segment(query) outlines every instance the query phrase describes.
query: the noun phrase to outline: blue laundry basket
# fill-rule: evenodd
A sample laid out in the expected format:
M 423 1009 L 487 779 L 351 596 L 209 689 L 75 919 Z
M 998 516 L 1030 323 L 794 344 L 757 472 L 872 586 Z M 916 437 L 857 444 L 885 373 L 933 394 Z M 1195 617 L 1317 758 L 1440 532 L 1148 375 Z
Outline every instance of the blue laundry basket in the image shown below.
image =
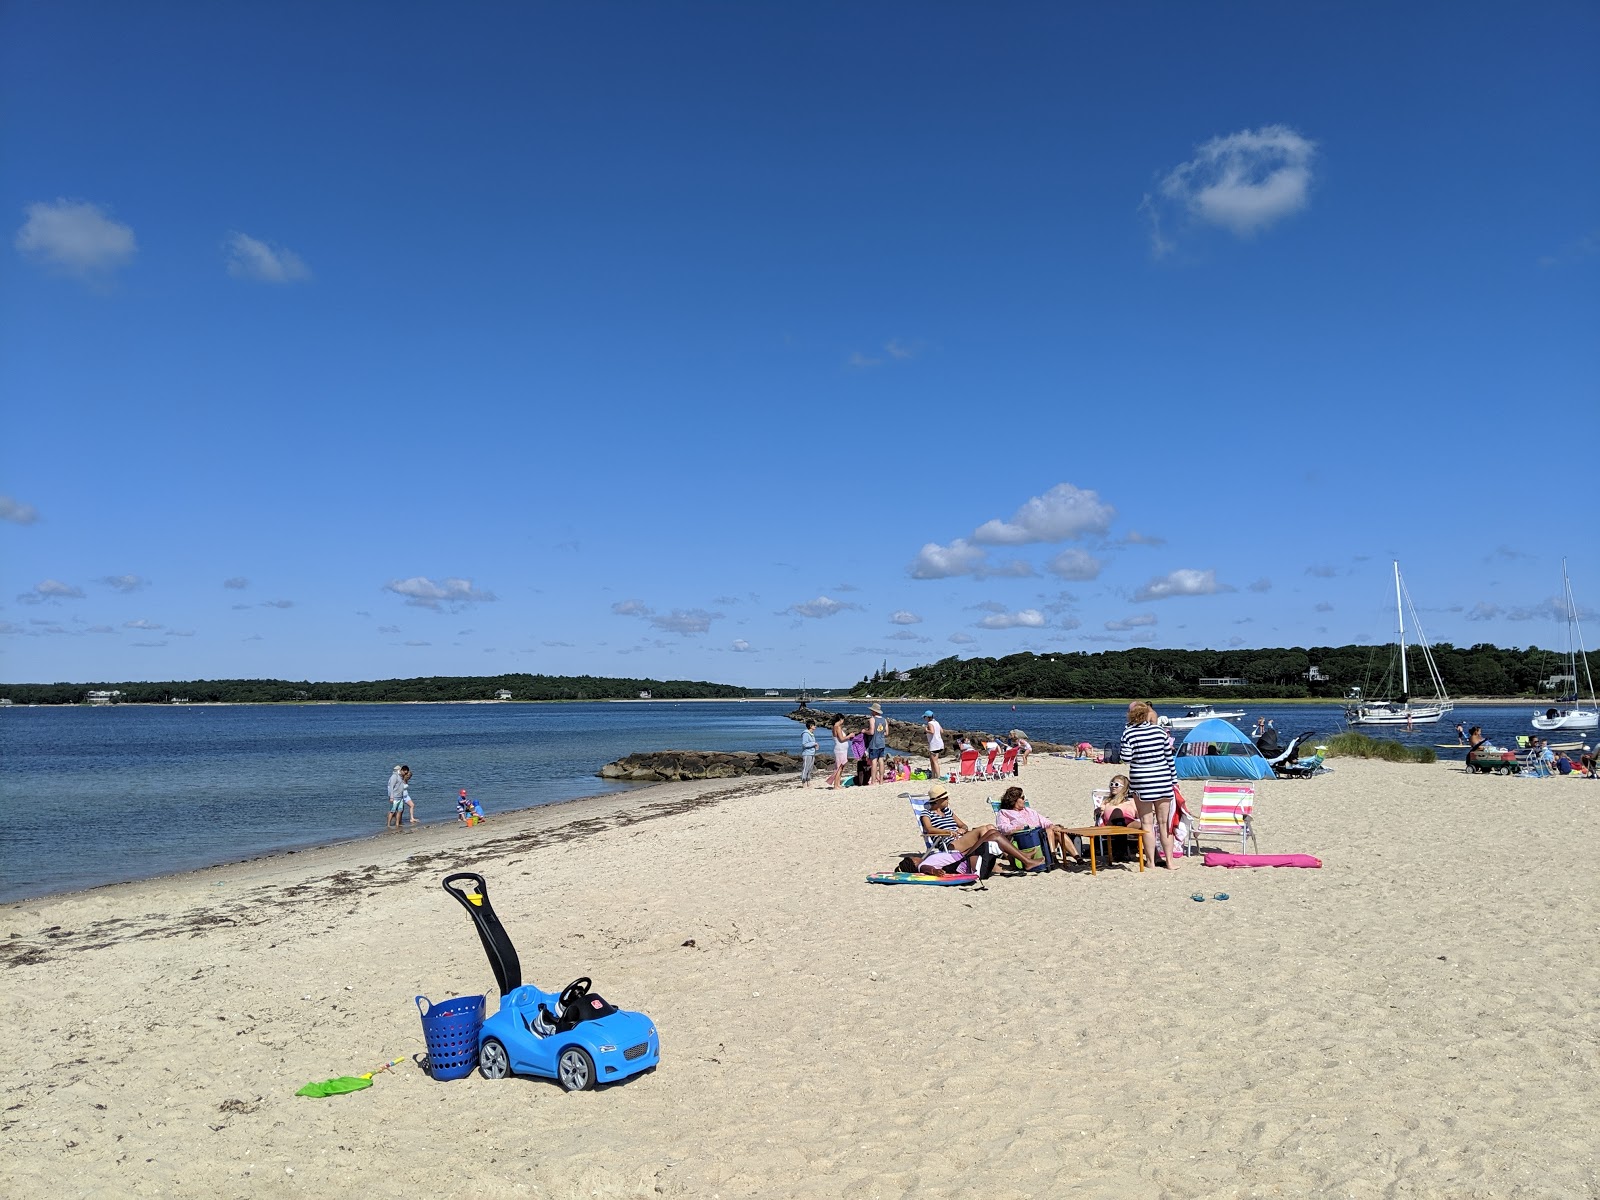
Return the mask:
M 484 1018 L 485 998 L 482 994 L 452 999 L 435 1005 L 422 996 L 416 997 L 427 1047 L 429 1074 L 437 1081 L 455 1080 L 469 1076 L 477 1064 L 479 1035 Z

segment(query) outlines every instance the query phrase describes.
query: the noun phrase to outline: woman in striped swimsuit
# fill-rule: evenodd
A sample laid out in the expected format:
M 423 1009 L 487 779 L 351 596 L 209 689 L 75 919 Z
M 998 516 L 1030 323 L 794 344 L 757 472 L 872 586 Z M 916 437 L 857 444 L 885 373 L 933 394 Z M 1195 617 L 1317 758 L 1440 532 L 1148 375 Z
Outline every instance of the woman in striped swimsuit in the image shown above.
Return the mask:
M 1019 859 L 1023 856 L 1012 843 L 991 824 L 970 829 L 949 807 L 948 790 L 942 782 L 930 785 L 928 801 L 921 820 L 923 831 L 933 852 L 953 852 L 964 856 L 986 841 L 994 841 L 1008 858 Z
M 1155 862 L 1156 836 L 1158 832 L 1166 867 L 1176 870 L 1177 864 L 1172 852 L 1170 823 L 1176 779 L 1170 736 L 1157 723 L 1157 714 L 1147 702 L 1137 701 L 1129 705 L 1127 726 L 1121 737 L 1121 758 L 1127 766 L 1138 814 L 1145 828 L 1144 838 L 1146 854 Z

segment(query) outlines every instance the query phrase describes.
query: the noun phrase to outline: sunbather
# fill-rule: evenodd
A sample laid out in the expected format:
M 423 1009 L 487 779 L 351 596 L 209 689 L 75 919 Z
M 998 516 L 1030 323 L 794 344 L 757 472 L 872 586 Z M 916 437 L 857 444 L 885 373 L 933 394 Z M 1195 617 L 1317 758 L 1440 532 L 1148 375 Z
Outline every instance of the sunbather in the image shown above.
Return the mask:
M 933 783 L 930 787 L 927 805 L 921 819 L 922 828 L 932 851 L 949 851 L 964 855 L 986 841 L 994 841 L 1006 857 L 1020 860 L 1024 858 L 1015 845 L 992 825 L 969 827 L 949 807 L 948 789 L 943 783 Z
M 1041 829 L 1048 839 L 1057 860 L 1081 861 L 1081 855 L 1063 828 L 1026 805 L 1023 789 L 1014 785 L 1003 793 L 996 816 L 996 826 L 1002 833 L 1011 833 L 1025 829 Z

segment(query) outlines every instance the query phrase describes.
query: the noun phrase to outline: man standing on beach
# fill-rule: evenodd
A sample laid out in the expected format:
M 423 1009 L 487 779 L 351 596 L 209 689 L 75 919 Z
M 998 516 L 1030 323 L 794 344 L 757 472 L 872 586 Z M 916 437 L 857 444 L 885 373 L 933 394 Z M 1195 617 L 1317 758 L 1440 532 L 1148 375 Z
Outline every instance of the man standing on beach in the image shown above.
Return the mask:
M 868 727 L 867 750 L 870 766 L 870 783 L 875 785 L 883 782 L 884 759 L 887 747 L 886 740 L 888 721 L 883 717 L 881 705 L 875 701 L 870 707 L 870 715 Z
M 816 722 L 807 719 L 802 737 L 802 765 L 800 779 L 800 783 L 802 787 L 808 786 L 812 776 L 818 743 L 815 733 Z
M 930 779 L 941 779 L 940 754 L 944 747 L 942 736 L 942 728 L 931 709 L 924 712 L 925 725 L 928 741 L 928 752 L 930 763 Z
M 409 766 L 401 764 L 394 767 L 387 786 L 387 790 L 390 806 L 386 827 L 400 828 L 403 809 L 410 803 L 407 784 L 410 776 Z M 413 810 L 411 823 L 415 823 Z

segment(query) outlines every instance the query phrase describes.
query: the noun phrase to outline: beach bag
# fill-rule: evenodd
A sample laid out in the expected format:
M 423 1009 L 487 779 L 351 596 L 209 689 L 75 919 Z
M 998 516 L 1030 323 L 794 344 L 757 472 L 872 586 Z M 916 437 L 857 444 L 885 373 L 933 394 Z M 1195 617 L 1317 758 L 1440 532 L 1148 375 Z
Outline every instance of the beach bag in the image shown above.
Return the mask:
M 1032 827 L 1017 830 L 1007 835 L 1021 855 L 1021 864 L 1024 869 L 1030 871 L 1047 871 L 1054 863 L 1048 839 L 1043 828 Z
M 1121 764 L 1120 745 L 1107 742 L 1102 752 L 1102 756 L 1098 761 L 1108 764 Z

